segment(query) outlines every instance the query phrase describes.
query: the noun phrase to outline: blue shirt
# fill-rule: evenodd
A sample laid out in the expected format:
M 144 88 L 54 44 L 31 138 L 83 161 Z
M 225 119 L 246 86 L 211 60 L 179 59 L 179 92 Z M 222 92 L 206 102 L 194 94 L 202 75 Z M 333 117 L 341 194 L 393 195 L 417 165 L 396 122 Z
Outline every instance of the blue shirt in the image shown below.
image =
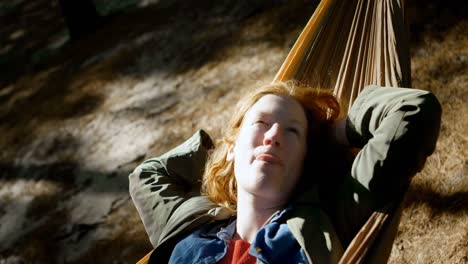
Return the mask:
M 170 258 L 169 263 L 173 264 L 188 263 L 212 264 L 221 260 L 227 253 L 230 241 L 235 233 L 236 221 L 228 222 L 216 222 L 210 225 L 207 225 L 183 237 L 175 246 Z M 308 263 L 307 259 L 304 252 L 291 232 L 286 222 L 286 215 L 293 209 L 289 208 L 283 210 L 272 218 L 272 220 L 258 231 L 254 240 L 251 244 L 249 252 L 252 256 L 256 257 L 259 263 Z

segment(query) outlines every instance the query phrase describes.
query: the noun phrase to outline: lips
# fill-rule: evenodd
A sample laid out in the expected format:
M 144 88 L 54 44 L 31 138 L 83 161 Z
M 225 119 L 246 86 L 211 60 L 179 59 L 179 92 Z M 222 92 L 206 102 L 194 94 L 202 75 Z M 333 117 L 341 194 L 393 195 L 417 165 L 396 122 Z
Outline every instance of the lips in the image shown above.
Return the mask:
M 268 163 L 274 164 L 281 165 L 282 163 L 281 159 L 280 159 L 276 156 L 272 154 L 268 153 L 261 153 L 255 157 L 255 160 L 262 161 Z

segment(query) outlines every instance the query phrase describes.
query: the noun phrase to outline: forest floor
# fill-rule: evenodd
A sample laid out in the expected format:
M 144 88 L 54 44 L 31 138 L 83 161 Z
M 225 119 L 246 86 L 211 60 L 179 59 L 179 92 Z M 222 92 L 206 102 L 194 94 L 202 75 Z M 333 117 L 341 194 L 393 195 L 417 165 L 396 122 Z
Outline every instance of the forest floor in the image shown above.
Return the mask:
M 314 9 L 316 1 L 262 1 L 258 0 L 188 1 L 120 1 L 127 4 L 110 9 L 110 0 L 95 1 L 109 13 L 96 31 L 83 39 L 70 41 L 57 1 L 33 1 L 17 0 L 0 3 L 0 171 L 0 264 L 33 263 L 134 263 L 152 249 L 137 212 L 128 193 L 128 174 L 143 160 L 163 153 L 182 142 L 197 130 L 203 128 L 215 139 L 220 135 L 220 125 L 228 119 L 236 101 L 246 90 L 271 81 Z M 436 151 L 428 160 L 423 171 L 414 178 L 406 201 L 400 226 L 389 263 L 468 263 L 468 176 L 467 172 L 468 132 L 468 26 L 466 1 L 408 1 L 408 15 L 410 23 L 412 86 L 431 91 L 439 98 L 443 107 L 442 127 Z

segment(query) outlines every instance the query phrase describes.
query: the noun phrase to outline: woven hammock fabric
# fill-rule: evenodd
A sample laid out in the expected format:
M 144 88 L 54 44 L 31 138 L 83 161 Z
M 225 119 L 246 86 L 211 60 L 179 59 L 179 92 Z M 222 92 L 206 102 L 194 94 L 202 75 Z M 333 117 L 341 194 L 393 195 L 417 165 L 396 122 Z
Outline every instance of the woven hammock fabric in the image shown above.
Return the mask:
M 358 94 L 365 85 L 370 85 L 406 87 L 410 87 L 410 68 L 409 45 L 407 37 L 402 0 L 322 0 L 297 40 L 273 81 L 284 81 L 293 79 L 309 85 L 317 85 L 323 88 L 333 89 L 335 94 L 345 106 L 350 106 Z
M 350 108 L 353 102 L 362 89 L 367 85 L 406 87 L 411 85 L 409 46 L 403 0 L 322 0 L 295 43 L 273 81 L 296 80 L 307 85 L 331 89 L 343 105 L 345 110 Z M 377 263 L 386 262 L 390 254 L 391 244 L 395 236 L 402 209 L 402 200 L 395 202 L 396 206 L 390 205 L 385 209 L 374 212 L 347 248 L 339 263 Z

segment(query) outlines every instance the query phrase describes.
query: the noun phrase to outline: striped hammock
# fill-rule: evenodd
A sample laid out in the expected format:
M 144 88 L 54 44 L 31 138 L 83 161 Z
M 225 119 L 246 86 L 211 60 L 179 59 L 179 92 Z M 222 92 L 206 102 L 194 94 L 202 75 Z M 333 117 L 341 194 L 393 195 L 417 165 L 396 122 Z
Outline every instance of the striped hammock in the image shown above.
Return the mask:
M 410 68 L 409 45 L 406 30 L 403 5 L 404 0 L 322 0 L 289 53 L 275 77 L 273 81 L 283 81 L 294 79 L 306 84 L 315 84 L 319 81 L 321 87 L 333 89 L 336 96 L 346 104 L 350 106 L 362 88 L 371 84 L 383 86 L 410 87 Z
M 293 79 L 305 84 L 318 85 L 323 88 L 333 89 L 335 95 L 346 108 L 350 107 L 361 90 L 367 85 L 406 87 L 411 86 L 409 44 L 404 9 L 404 0 L 322 0 L 319 4 L 280 68 L 273 81 L 284 81 Z M 388 260 L 396 233 L 401 214 L 403 197 L 397 202 L 373 213 L 366 223 L 348 246 L 339 263 L 384 263 Z

